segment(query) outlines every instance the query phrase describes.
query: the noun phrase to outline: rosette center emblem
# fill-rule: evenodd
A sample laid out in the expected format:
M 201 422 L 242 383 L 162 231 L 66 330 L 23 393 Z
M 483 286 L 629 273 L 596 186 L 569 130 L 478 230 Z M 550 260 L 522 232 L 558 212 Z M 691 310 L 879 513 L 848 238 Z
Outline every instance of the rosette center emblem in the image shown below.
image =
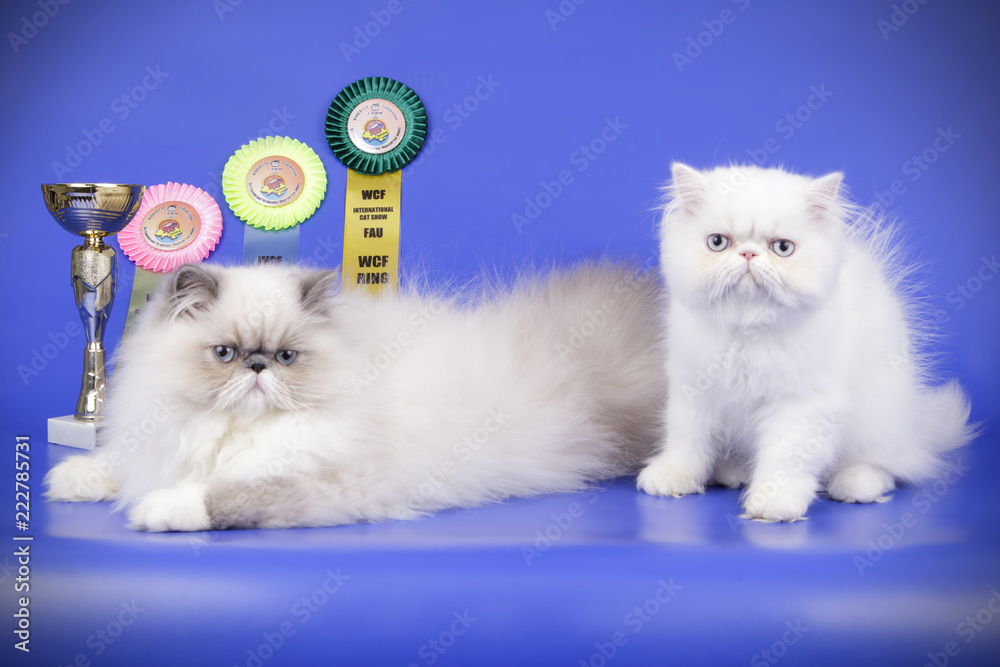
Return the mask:
M 158 224 L 155 234 L 156 237 L 167 242 L 176 240 L 177 237 L 180 236 L 183 230 L 180 224 L 175 219 L 165 219 Z
M 368 143 L 374 145 L 381 145 L 387 139 L 389 132 L 385 123 L 379 118 L 374 118 L 364 123 L 364 130 L 361 137 Z
M 279 175 L 274 174 L 266 177 L 263 181 L 260 189 L 261 193 L 268 197 L 279 198 L 288 189 L 284 179 Z

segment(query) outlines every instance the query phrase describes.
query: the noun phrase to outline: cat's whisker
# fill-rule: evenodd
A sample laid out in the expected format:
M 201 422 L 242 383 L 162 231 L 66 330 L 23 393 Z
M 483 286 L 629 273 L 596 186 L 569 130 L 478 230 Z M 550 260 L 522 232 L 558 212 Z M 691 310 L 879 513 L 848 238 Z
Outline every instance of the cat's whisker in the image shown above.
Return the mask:
M 217 413 L 223 413 L 231 409 L 243 399 L 249 388 L 254 383 L 254 378 L 247 375 L 241 375 L 222 386 L 220 390 L 216 393 L 215 402 L 213 406 L 213 411 Z

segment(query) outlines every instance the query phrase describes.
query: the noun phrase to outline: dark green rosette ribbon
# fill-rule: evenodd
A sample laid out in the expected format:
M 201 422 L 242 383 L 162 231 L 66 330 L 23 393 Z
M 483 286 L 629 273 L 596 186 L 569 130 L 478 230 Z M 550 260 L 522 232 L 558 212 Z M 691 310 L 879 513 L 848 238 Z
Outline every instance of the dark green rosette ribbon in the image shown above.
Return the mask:
M 423 145 L 427 132 L 427 116 L 423 103 L 415 92 L 403 83 L 384 77 L 366 77 L 346 86 L 333 100 L 326 116 L 325 129 L 328 142 L 334 154 L 347 168 L 366 175 L 376 175 L 399 170 L 413 160 Z

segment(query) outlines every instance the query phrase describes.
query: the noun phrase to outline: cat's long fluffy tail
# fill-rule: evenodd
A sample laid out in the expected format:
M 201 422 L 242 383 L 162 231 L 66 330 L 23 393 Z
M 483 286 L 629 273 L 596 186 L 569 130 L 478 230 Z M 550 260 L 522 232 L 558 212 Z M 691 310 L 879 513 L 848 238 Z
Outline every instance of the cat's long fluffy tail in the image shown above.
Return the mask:
M 924 444 L 922 462 L 907 471 L 898 471 L 899 476 L 909 482 L 920 482 L 937 477 L 945 472 L 946 465 L 941 458 L 941 454 L 961 447 L 972 441 L 978 435 L 979 425 L 969 422 L 971 410 L 970 402 L 957 380 L 951 380 L 944 384 L 923 389 L 920 394 L 914 432 L 920 436 Z
M 940 453 L 966 445 L 977 436 L 978 427 L 974 424 L 969 423 L 971 408 L 969 400 L 957 380 L 952 380 L 942 385 L 926 389 L 921 398 L 921 422 L 929 445 L 934 452 Z

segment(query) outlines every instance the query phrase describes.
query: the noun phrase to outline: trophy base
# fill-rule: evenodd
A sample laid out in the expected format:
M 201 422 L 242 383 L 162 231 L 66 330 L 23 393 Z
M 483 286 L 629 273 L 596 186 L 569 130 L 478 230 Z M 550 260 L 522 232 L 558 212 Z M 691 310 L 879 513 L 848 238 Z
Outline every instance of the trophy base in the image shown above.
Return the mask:
M 87 422 L 78 420 L 72 415 L 48 418 L 48 442 L 87 450 L 94 450 L 96 445 L 96 438 L 97 426 L 95 422 Z

